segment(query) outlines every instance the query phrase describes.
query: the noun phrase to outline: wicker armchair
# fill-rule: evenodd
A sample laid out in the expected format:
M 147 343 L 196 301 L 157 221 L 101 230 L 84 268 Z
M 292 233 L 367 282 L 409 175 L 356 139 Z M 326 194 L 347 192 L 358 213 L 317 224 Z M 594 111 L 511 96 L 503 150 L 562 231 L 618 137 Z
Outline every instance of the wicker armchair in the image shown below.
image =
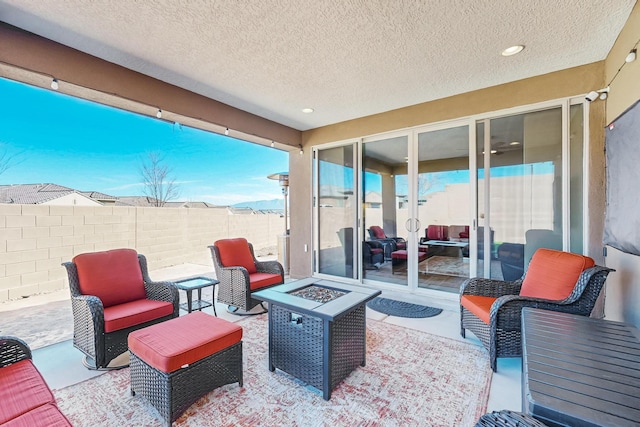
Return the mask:
M 491 369 L 497 371 L 497 357 L 521 357 L 521 311 L 523 307 L 532 307 L 581 315 L 589 317 L 609 272 L 614 270 L 599 266 L 594 266 L 591 258 L 565 252 L 543 249 L 539 249 L 532 259 L 529 269 L 523 278 L 515 281 L 505 281 L 477 278 L 468 279 L 461 285 L 460 296 L 460 334 L 464 338 L 466 329 L 471 330 L 489 351 Z M 564 275 L 565 281 L 570 279 L 571 273 L 578 277 L 572 281 L 573 287 L 566 287 L 568 295 L 561 297 L 562 291 L 552 289 L 555 276 Z M 552 297 L 546 298 L 531 296 L 531 288 L 537 284 L 539 292 L 549 292 Z M 545 266 L 548 256 L 555 257 L 559 254 L 564 254 L 555 266 Z M 572 256 L 574 264 L 563 270 L 561 263 Z M 523 293 L 523 282 L 530 278 L 527 291 Z M 579 258 L 585 258 L 585 269 L 580 267 Z
M 227 304 L 230 312 L 237 314 L 262 314 L 268 310 L 262 306 L 264 310 L 258 313 L 247 313 L 252 309 L 263 302 L 252 297 L 252 292 L 284 283 L 284 268 L 278 261 L 270 261 L 260 262 L 255 257 L 252 244 L 242 237 L 234 239 L 225 239 L 216 241 L 210 248 L 217 279 L 219 279 L 217 301 Z
M 153 282 L 148 275 L 146 258 L 131 249 L 118 249 L 109 251 L 83 254 L 77 256 L 70 262 L 62 263 L 68 274 L 74 321 L 74 346 L 85 354 L 84 365 L 90 369 L 109 369 L 108 365 L 115 358 L 128 350 L 127 338 L 130 332 L 179 316 L 179 298 L 178 291 L 174 284 L 167 282 Z

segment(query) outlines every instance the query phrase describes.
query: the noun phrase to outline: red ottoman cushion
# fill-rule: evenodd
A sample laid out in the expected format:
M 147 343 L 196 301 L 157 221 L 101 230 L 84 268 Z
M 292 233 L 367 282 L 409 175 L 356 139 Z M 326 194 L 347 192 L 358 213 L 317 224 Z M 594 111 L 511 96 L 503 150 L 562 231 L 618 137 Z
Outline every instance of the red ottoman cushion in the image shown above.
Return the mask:
M 151 366 L 163 372 L 169 373 L 177 370 L 184 366 L 198 361 L 228 347 L 240 342 L 242 335 L 242 328 L 234 323 L 200 312 L 195 312 L 173 319 L 132 332 L 128 338 L 129 349 L 137 356 Z
M 391 253 L 391 257 L 393 258 L 400 259 L 407 259 L 407 251 L 405 250 L 399 250 Z

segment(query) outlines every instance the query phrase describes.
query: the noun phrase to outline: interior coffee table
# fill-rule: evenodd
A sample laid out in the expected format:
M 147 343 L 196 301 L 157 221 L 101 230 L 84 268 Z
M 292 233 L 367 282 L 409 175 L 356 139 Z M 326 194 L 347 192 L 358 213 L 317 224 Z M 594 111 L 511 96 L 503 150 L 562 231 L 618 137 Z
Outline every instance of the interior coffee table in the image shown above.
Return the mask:
M 193 278 L 184 279 L 173 283 L 174 283 L 178 289 L 186 291 L 187 300 L 186 304 L 181 304 L 180 308 L 187 310 L 189 314 L 194 310 L 202 311 L 203 308 L 213 306 L 214 315 L 217 315 L 213 299 L 211 302 L 202 300 L 202 289 L 208 286 L 213 286 L 213 295 L 215 295 L 215 287 L 220 281 L 206 277 L 195 277 Z M 192 290 L 198 290 L 198 300 L 192 301 Z
M 427 240 L 429 241 L 424 241 L 420 243 L 419 247 L 438 246 L 445 248 L 457 248 L 456 253 L 458 257 L 462 258 L 464 249 L 468 248 L 469 244 L 468 241 L 451 241 L 431 240 Z
M 366 303 L 381 293 L 380 291 L 324 280 L 309 278 L 273 287 L 253 293 L 254 298 L 269 302 L 269 368 L 272 372 L 279 369 L 297 378 L 321 391 L 325 400 L 329 400 L 333 389 L 358 366 L 365 366 L 366 358 Z

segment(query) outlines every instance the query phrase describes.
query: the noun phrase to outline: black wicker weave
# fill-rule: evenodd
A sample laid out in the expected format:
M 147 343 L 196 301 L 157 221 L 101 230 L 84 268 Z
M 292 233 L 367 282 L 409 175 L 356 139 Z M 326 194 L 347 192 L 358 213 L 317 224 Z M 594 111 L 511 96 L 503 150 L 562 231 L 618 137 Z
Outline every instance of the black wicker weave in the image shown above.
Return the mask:
M 543 423 L 529 415 L 524 414 L 519 412 L 515 412 L 507 410 L 503 410 L 499 411 L 495 411 L 491 413 L 483 415 L 476 424 L 475 427 L 546 427 L 546 424 Z
M 242 341 L 171 373 L 166 373 L 152 367 L 132 352 L 130 365 L 131 385 L 131 395 L 139 394 L 147 400 L 157 409 L 167 426 L 171 425 L 179 416 L 202 396 L 220 386 L 237 382 L 243 387 Z
M 172 314 L 141 324 L 108 333 L 104 332 L 104 308 L 99 298 L 95 296 L 81 294 L 76 264 L 72 262 L 66 262 L 62 264 L 67 270 L 71 295 L 72 307 L 74 322 L 74 335 L 73 342 L 74 346 L 86 355 L 85 365 L 91 369 L 106 369 L 112 360 L 128 350 L 127 339 L 130 332 L 179 316 L 179 298 L 178 291 L 174 284 L 169 282 L 154 282 L 149 278 L 146 259 L 143 255 L 138 254 L 138 258 L 148 299 L 164 301 L 173 303 L 174 309 Z
M 460 305 L 461 336 L 465 338 L 465 329 L 471 330 L 489 351 L 492 371 L 497 371 L 497 357 L 518 357 L 522 356 L 521 339 L 521 311 L 523 307 L 532 307 L 580 315 L 589 316 L 601 291 L 607 276 L 612 269 L 599 266 L 594 266 L 582 272 L 572 292 L 566 299 L 559 301 L 554 301 L 529 297 L 518 296 L 522 283 L 522 279 L 511 282 L 479 278 L 467 279 L 461 286 L 460 295 L 477 295 L 499 298 L 491 305 L 490 316 L 490 325 L 486 324 L 472 313 Z
M 269 369 L 273 372 L 277 368 L 299 379 L 323 392 L 324 399 L 329 401 L 332 390 L 358 366 L 365 366 L 366 358 L 366 331 L 365 300 L 354 310 L 332 322 L 318 317 L 295 313 L 274 303 L 270 305 L 269 319 L 270 335 L 269 356 L 270 362 Z
M 0 336 L 0 367 L 5 367 L 23 360 L 32 358 L 32 354 L 30 349 L 26 342 L 16 337 L 10 336 Z
M 218 288 L 217 301 L 247 311 L 262 303 L 261 301 L 252 297 L 252 292 L 250 288 L 250 280 L 248 271 L 243 267 L 236 266 L 226 267 L 221 264 L 219 249 L 213 244 L 210 248 L 217 278 L 220 282 Z M 259 273 L 279 274 L 282 277 L 280 282 L 270 286 L 275 286 L 284 283 L 284 270 L 281 264 L 277 261 L 270 261 L 260 262 L 255 258 L 254 251 L 252 244 L 248 243 L 256 268 Z M 260 290 L 268 288 L 264 287 Z

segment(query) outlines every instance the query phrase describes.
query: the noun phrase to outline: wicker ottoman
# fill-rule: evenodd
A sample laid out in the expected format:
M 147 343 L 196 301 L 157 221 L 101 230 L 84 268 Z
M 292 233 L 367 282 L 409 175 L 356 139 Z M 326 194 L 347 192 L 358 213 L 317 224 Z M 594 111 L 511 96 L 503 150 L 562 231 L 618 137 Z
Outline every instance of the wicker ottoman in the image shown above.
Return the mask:
M 201 397 L 217 387 L 237 382 L 242 388 L 243 382 L 242 357 L 242 328 L 228 321 L 200 312 L 195 312 L 132 332 L 127 339 L 131 356 L 130 364 L 131 390 L 132 395 L 140 394 L 151 403 L 170 426 L 184 411 Z

